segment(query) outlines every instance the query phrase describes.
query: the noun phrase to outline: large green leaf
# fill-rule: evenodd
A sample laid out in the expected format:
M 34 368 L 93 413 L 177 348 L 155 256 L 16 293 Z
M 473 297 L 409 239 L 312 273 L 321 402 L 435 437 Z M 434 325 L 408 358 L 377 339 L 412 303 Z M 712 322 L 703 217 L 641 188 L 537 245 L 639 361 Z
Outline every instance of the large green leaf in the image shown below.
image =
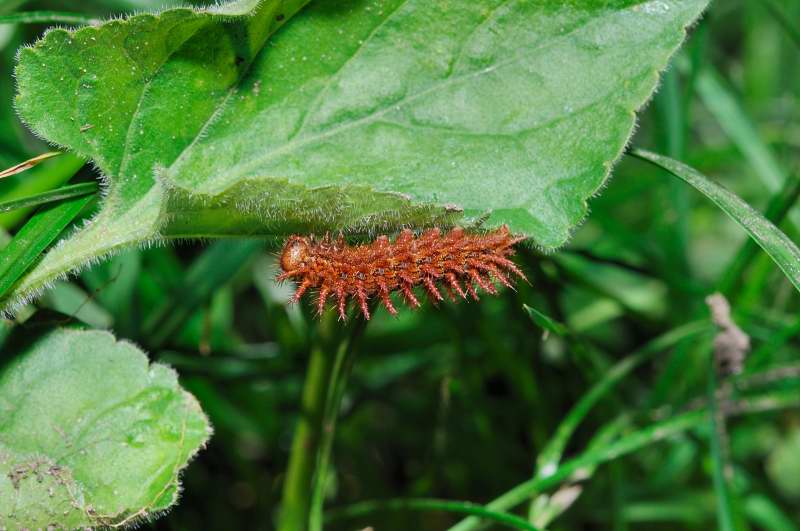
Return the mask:
M 175 503 L 179 490 L 178 473 L 207 440 L 211 429 L 195 398 L 179 387 L 175 373 L 163 365 L 149 364 L 146 356 L 133 345 L 117 341 L 108 333 L 96 331 L 55 330 L 17 351 L 11 347 L 13 357 L 0 367 L 0 529 L 45 529 L 52 525 L 66 529 L 128 524 L 147 518 Z
M 544 247 L 560 247 L 586 212 L 586 199 L 600 188 L 632 132 L 635 111 L 650 97 L 662 68 L 708 0 L 570 0 L 317 0 L 267 42 L 270 33 L 305 2 L 301 0 L 266 0 L 248 17 L 230 17 L 246 12 L 247 2 L 217 8 L 218 13 L 172 10 L 74 31 L 54 30 L 20 55 L 18 108 L 25 121 L 41 136 L 93 159 L 111 183 L 106 203 L 96 221 L 51 252 L 18 286 L 14 298 L 23 297 L 60 275 L 118 248 L 161 238 L 237 235 L 283 236 L 296 231 L 342 230 L 360 234 L 394 230 L 402 224 L 470 223 L 488 215 L 487 226 L 506 223 Z

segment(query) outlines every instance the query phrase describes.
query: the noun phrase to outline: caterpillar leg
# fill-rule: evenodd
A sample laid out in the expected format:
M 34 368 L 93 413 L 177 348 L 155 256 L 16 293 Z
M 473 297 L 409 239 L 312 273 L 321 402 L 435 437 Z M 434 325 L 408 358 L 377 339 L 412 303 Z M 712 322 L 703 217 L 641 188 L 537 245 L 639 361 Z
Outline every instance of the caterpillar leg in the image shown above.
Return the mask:
M 492 284 L 482 277 L 478 271 L 474 269 L 470 269 L 469 273 L 472 279 L 483 289 L 487 292 L 493 295 L 497 293 L 496 288 Z
M 338 310 L 339 320 L 344 321 L 346 320 L 346 314 L 345 310 L 346 308 L 347 296 L 343 285 L 339 284 L 336 288 L 336 293 L 338 305 Z
M 423 281 L 424 284 L 434 303 L 444 300 L 441 294 L 436 287 L 433 281 L 430 277 L 426 277 Z
M 326 299 L 330 293 L 330 289 L 326 286 L 324 286 L 320 289 L 317 306 L 318 314 L 321 316 L 324 311 L 325 307 Z
M 466 299 L 466 294 L 459 283 L 457 278 L 455 274 L 449 271 L 446 275 L 450 287 L 464 299 Z
M 313 284 L 310 280 L 306 279 L 300 285 L 293 296 L 290 302 L 296 303 L 300 300 L 302 296 Z
M 364 286 L 359 284 L 357 288 L 356 294 L 360 308 L 366 320 L 370 320 L 370 314 L 367 302 L 367 297 L 363 287 Z
M 479 301 L 480 299 L 476 290 L 475 289 L 472 281 L 465 282 L 465 283 L 467 290 L 470 295 L 475 301 Z
M 530 283 L 525 275 L 517 266 L 514 262 L 507 258 L 498 256 L 493 256 L 489 258 L 489 260 L 499 265 L 512 272 L 522 279 L 526 282 Z
M 420 306 L 420 304 L 418 300 L 413 293 L 411 289 L 411 285 L 408 283 L 403 283 L 401 289 L 402 292 L 406 300 L 407 304 L 413 308 L 416 308 Z
M 383 304 L 391 315 L 396 316 L 398 313 L 391 300 L 387 286 L 382 283 L 379 286 L 379 291 L 381 299 Z

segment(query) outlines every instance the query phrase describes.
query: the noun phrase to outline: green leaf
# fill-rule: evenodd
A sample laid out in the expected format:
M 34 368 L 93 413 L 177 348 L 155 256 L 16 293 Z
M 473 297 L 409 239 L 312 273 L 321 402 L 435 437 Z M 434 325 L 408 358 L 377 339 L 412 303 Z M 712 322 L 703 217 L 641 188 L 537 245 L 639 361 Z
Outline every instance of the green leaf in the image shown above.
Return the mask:
M 520 0 L 359 0 L 314 2 L 265 45 L 270 34 L 305 2 L 301 0 L 266 0 L 253 9 L 252 0 L 223 5 L 210 11 L 176 9 L 73 31 L 55 30 L 19 55 L 17 105 L 23 119 L 42 137 L 93 159 L 111 183 L 107 199 L 95 222 L 50 253 L 20 285 L 15 297 L 34 291 L 60 275 L 119 248 L 162 238 L 233 235 L 284 236 L 293 232 L 347 231 L 364 235 L 410 225 L 472 223 L 486 216 L 487 227 L 505 223 L 545 247 L 559 247 L 586 213 L 586 200 L 601 187 L 633 130 L 634 112 L 651 96 L 662 68 L 708 0 L 578 1 L 558 5 Z
M 65 200 L 57 204 L 47 205 L 40 210 L 19 230 L 10 243 L 0 250 L 0 296 L 4 295 L 24 273 L 38 258 L 41 254 L 81 212 L 94 197 L 85 195 Z
M 178 476 L 189 460 L 208 440 L 210 427 L 196 400 L 179 386 L 175 372 L 162 365 L 148 363 L 147 357 L 133 345 L 117 341 L 106 332 L 57 329 L 20 348 L 3 350 L 15 354 L 0 369 L 0 528 L 17 529 L 99 527 L 128 525 L 151 517 L 175 503 L 179 490 Z
M 546 314 L 528 305 L 523 305 L 524 310 L 525 309 L 533 323 L 545 331 L 545 333 L 553 333 L 559 336 L 567 336 L 570 332 L 568 328 L 562 323 L 552 318 Z
M 800 250 L 795 243 L 778 228 L 736 195 L 715 183 L 702 174 L 687 165 L 664 156 L 636 148 L 631 155 L 660 167 L 691 185 L 706 196 L 732 219 L 742 226 L 751 238 L 770 256 L 796 288 L 800 291 Z

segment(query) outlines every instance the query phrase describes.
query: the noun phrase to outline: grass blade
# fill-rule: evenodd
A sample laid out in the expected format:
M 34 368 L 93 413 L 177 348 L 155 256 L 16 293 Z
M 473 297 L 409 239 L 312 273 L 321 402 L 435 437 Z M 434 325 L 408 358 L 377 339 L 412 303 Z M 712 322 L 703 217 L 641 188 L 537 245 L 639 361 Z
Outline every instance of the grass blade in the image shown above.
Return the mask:
M 42 154 L 20 163 L 0 172 L 0 179 L 6 178 L 26 171 L 44 161 L 62 154 L 62 152 L 47 152 L 49 153 Z M 3 17 L 0 17 L 1 21 Z
M 670 331 L 652 340 L 637 351 L 619 362 L 604 374 L 603 378 L 594 385 L 578 402 L 570 411 L 558 427 L 551 439 L 540 453 L 537 462 L 537 473 L 535 478 L 543 480 L 556 472 L 563 453 L 571 436 L 592 408 L 601 398 L 605 396 L 626 376 L 636 368 L 656 354 L 686 339 L 711 330 L 711 325 L 706 322 L 693 322 Z M 468 519 L 464 522 L 472 524 L 472 519 Z M 463 529 L 472 529 L 468 524 Z M 530 311 L 529 307 L 524 307 Z
M 787 176 L 770 149 L 763 141 L 759 135 L 754 124 L 741 107 L 736 98 L 724 84 L 715 71 L 707 69 L 698 76 L 696 89 L 703 102 L 715 117 L 718 123 L 740 151 L 767 188 L 773 193 L 778 192 L 786 180 Z
M 724 448 L 725 424 L 724 413 L 720 411 L 717 399 L 716 369 L 715 362 L 712 357 L 709 373 L 708 395 L 710 431 L 709 437 L 710 441 L 710 449 L 712 460 L 712 471 L 714 490 L 716 497 L 716 505 L 718 529 L 722 531 L 735 531 L 734 523 L 736 520 L 734 514 L 733 499 L 728 482 L 727 473 L 727 461 Z
M 45 24 L 58 23 L 74 25 L 84 25 L 97 23 L 99 20 L 95 17 L 93 17 L 79 13 L 52 11 L 31 11 L 0 16 L 0 24 Z
M 28 208 L 62 200 L 92 194 L 98 192 L 98 185 L 93 182 L 70 185 L 45 192 L 22 198 L 8 201 L 0 202 L 0 213 L 2 213 L 23 208 Z
M 357 517 L 379 511 L 392 510 L 441 511 L 452 512 L 471 515 L 503 524 L 512 528 L 530 531 L 538 531 L 535 527 L 520 517 L 510 514 L 496 511 L 475 503 L 466 502 L 423 498 L 419 499 L 392 499 L 384 501 L 365 501 L 331 511 L 326 514 L 326 520 L 334 520 Z
M 672 67 L 664 73 L 662 79 L 662 87 L 654 101 L 654 111 L 659 123 L 657 139 L 660 151 L 676 159 L 683 160 L 685 156 L 688 133 L 688 109 L 682 89 L 677 68 Z M 669 237 L 663 238 L 662 245 L 669 249 L 665 256 L 668 261 L 668 268 L 681 277 L 690 278 L 690 266 L 687 255 L 689 232 L 688 222 L 690 206 L 688 190 L 675 181 L 667 184 L 669 201 L 669 205 L 663 221 L 666 225 Z M 682 293 L 676 291 L 676 296 Z
M 781 11 L 773 0 L 763 0 L 763 4 L 771 16 L 776 20 L 796 46 L 800 48 L 800 30 L 797 29 Z
M 544 330 L 545 333 L 553 333 L 559 336 L 566 336 L 570 334 L 569 330 L 565 325 L 534 308 L 525 304 L 522 306 L 528 314 L 533 323 Z
M 263 242 L 256 240 L 223 240 L 214 243 L 192 264 L 183 281 L 173 292 L 166 302 L 151 313 L 143 328 L 143 337 L 147 339 L 149 345 L 155 348 L 161 347 L 206 300 L 221 286 L 230 280 L 248 260 L 263 248 Z
M 518 485 L 488 504 L 485 508 L 495 511 L 505 511 L 528 500 L 531 496 L 561 483 L 579 470 L 613 460 L 674 435 L 698 427 L 707 422 L 707 410 L 697 410 L 669 418 L 627 435 L 612 443 L 599 448 L 589 450 L 578 456 L 565 462 L 547 477 L 535 477 Z M 481 523 L 476 519 L 467 519 L 450 528 L 450 531 L 462 531 L 475 530 Z
M 8 245 L 0 251 L 0 298 L 5 295 L 19 278 L 30 268 L 43 252 L 80 213 L 94 198 L 93 196 L 82 196 L 67 200 L 57 204 L 46 206 L 35 214 L 19 231 Z
M 710 325 L 706 322 L 693 322 L 666 333 L 649 342 L 636 352 L 623 359 L 605 373 L 602 379 L 593 385 L 570 411 L 558 427 L 551 440 L 540 453 L 537 462 L 537 476 L 546 477 L 555 471 L 571 436 L 595 404 L 636 368 L 656 354 L 686 339 L 710 330 Z
M 66 185 L 82 169 L 86 162 L 86 160 L 71 153 L 66 153 L 46 161 L 32 168 L 27 173 L 0 180 L 0 196 L 6 201 L 21 199 L 58 188 Z M 21 208 L 10 212 L 0 213 L 0 226 L 7 229 L 19 226 L 27 220 L 33 212 L 31 208 Z
M 757 254 L 758 248 L 752 239 L 748 239 L 740 248 L 728 267 L 719 283 L 718 290 L 727 294 L 731 294 L 737 286 L 737 282 L 743 275 Z M 780 192 L 772 197 L 763 216 L 777 226 L 781 224 L 800 196 L 800 179 L 787 180 Z
M 776 263 L 795 287 L 800 291 L 800 250 L 792 240 L 773 224 L 736 195 L 715 183 L 694 169 L 682 163 L 661 155 L 635 148 L 630 154 L 662 168 L 691 185 L 707 197 L 732 219 L 741 225 L 749 235 Z
M 749 519 L 766 531 L 798 531 L 799 528 L 792 521 L 775 502 L 765 495 L 755 494 L 748 497 L 745 501 L 745 511 Z

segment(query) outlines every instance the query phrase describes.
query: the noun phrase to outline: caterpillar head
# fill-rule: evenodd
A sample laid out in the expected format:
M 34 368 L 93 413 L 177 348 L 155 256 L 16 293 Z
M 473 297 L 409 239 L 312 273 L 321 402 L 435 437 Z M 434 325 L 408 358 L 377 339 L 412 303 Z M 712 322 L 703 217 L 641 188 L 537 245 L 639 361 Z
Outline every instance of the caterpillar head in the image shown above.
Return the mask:
M 288 273 L 300 269 L 309 256 L 309 243 L 308 238 L 294 235 L 290 237 L 285 244 L 280 256 L 280 265 L 283 271 Z

